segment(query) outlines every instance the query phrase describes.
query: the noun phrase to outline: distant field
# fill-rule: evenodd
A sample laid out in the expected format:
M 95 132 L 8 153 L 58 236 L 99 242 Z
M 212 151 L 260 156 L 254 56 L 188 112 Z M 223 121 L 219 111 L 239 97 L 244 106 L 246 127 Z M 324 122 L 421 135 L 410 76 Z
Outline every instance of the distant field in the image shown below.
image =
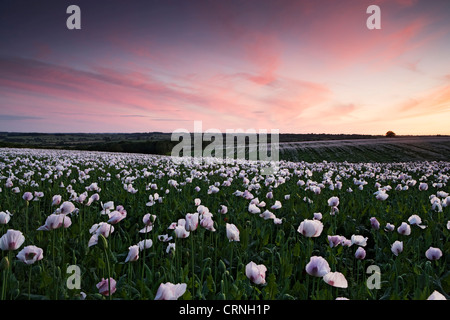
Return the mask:
M 329 161 L 368 162 L 394 162 L 417 161 L 448 161 L 450 158 L 450 137 L 437 137 L 405 137 L 387 138 L 347 140 L 332 140 L 280 143 L 280 158 L 292 161 L 306 161 L 311 162 L 324 160 Z
M 330 134 L 280 134 L 279 138 L 280 144 L 280 160 L 316 162 L 321 161 L 376 162 L 432 161 L 448 161 L 450 157 L 450 136 L 398 136 L 394 138 L 387 138 L 383 136 L 365 135 Z M 152 132 L 146 133 L 59 133 L 46 134 L 42 133 L 14 133 L 0 132 L 0 147 L 19 148 L 36 148 L 99 151 L 149 154 L 170 155 L 171 151 L 178 141 L 170 141 L 171 133 Z M 205 147 L 210 143 L 205 141 L 202 146 Z
M 170 140 L 170 134 L 158 132 L 142 133 L 31 133 L 9 132 L 0 132 L 0 145 L 11 145 L 18 146 L 22 145 L 35 146 L 44 146 L 47 148 L 56 148 L 82 146 L 87 146 L 99 144 L 103 144 L 123 142 L 136 142 L 149 141 Z
M 0 132 L 0 147 L 19 148 L 59 149 L 72 150 L 101 151 L 154 154 L 167 154 L 171 149 L 173 145 L 170 140 L 170 134 L 158 132 L 140 133 L 42 133 L 22 133 Z

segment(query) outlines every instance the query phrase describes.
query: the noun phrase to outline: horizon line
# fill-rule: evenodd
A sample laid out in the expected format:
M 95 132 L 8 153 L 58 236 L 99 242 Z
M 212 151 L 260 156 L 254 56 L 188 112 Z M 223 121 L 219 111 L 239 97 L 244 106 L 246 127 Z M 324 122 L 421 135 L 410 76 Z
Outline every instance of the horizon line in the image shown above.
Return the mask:
M 153 131 L 131 132 L 48 132 L 28 131 L 30 132 L 22 131 L 0 131 L 0 134 L 41 134 L 45 135 L 58 134 L 68 134 L 66 135 L 75 134 L 89 134 L 93 135 L 100 134 L 109 134 L 113 135 L 126 134 L 124 135 L 131 134 L 173 134 L 174 132 Z M 318 133 L 295 133 L 290 132 L 286 133 L 278 133 L 281 135 L 332 135 L 337 136 L 341 135 L 364 136 L 378 136 L 385 137 L 387 134 L 379 134 L 357 133 L 324 133 L 326 132 Z M 450 136 L 450 134 L 397 134 L 394 136 L 398 137 L 405 136 L 403 137 L 412 136 L 418 137 L 425 136 Z M 222 131 L 214 132 L 205 132 L 189 132 L 190 134 L 201 133 L 209 133 L 228 134 L 225 132 L 220 132 Z M 229 133 L 232 134 L 253 134 L 251 133 L 241 132 Z M 257 131 L 256 134 L 260 134 Z M 266 133 L 269 134 L 269 132 Z

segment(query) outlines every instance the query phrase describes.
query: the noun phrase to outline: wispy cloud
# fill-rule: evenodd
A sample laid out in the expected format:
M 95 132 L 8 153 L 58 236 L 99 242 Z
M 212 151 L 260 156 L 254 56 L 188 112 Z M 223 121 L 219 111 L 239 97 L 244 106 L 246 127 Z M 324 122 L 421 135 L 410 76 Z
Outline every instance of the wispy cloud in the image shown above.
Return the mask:
M 0 114 L 0 121 L 15 121 L 34 120 L 39 120 L 46 119 L 43 117 L 31 116 L 17 115 Z
M 450 111 L 450 85 L 444 85 L 420 94 L 414 97 L 412 97 L 398 107 L 398 111 L 402 117 L 418 117 L 435 113 L 447 112 Z

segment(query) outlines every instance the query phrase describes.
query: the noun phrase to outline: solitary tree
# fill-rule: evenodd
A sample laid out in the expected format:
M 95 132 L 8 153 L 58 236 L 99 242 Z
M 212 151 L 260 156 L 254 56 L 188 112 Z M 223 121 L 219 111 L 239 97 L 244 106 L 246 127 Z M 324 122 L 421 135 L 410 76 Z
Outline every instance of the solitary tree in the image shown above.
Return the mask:
M 389 131 L 386 133 L 386 137 L 395 137 L 396 136 L 395 132 L 391 131 Z

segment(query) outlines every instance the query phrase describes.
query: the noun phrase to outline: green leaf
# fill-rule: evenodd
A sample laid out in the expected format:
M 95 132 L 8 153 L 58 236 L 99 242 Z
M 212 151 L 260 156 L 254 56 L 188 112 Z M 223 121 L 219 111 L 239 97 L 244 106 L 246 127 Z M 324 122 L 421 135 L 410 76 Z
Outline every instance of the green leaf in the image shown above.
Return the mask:
M 281 300 L 296 300 L 296 298 L 291 295 L 287 294 L 283 294 L 283 297 L 282 295 Z
M 244 228 L 240 233 L 240 240 L 242 248 L 245 250 L 247 249 L 249 241 L 249 230 L 246 228 Z
M 299 242 L 297 242 L 294 247 L 292 251 L 292 255 L 295 257 L 299 257 L 300 255 L 300 253 L 301 247 Z
M 300 283 L 300 281 L 296 281 L 296 282 L 293 287 L 293 293 L 295 293 L 296 297 L 300 299 L 307 299 L 307 289 L 305 284 L 304 283 Z
M 286 241 L 285 236 L 285 234 L 283 230 L 279 230 L 277 233 L 277 235 L 275 241 L 276 246 L 280 246 Z
M 264 288 L 264 292 L 268 295 L 268 299 L 273 300 L 274 300 L 279 291 L 278 288 L 275 275 L 273 273 L 269 275 L 266 282 L 267 282 L 267 284 Z
M 53 281 L 52 275 L 51 277 L 46 270 L 43 270 L 41 273 L 41 282 L 40 287 L 41 289 L 46 287 L 50 285 Z
M 416 265 L 414 265 L 413 270 L 415 274 L 420 275 L 424 272 Z
M 106 266 L 105 262 L 104 261 L 100 256 L 97 260 L 99 270 L 100 269 L 104 269 Z
M 281 266 L 282 273 L 282 277 L 285 278 L 291 277 L 293 269 L 294 265 L 290 263 L 284 262 L 283 262 Z
M 206 284 L 209 291 L 210 292 L 215 292 L 216 290 L 216 286 L 213 278 L 211 274 L 209 274 L 206 279 Z
M 189 290 L 185 290 L 187 291 L 180 297 L 180 300 L 192 300 L 192 295 L 190 291 Z
M 440 279 L 442 286 L 445 292 L 450 292 L 450 271 L 447 271 L 445 275 Z
M 263 246 L 266 246 L 268 244 L 269 240 L 270 234 L 269 232 L 265 232 L 264 236 L 261 242 L 262 247 Z

